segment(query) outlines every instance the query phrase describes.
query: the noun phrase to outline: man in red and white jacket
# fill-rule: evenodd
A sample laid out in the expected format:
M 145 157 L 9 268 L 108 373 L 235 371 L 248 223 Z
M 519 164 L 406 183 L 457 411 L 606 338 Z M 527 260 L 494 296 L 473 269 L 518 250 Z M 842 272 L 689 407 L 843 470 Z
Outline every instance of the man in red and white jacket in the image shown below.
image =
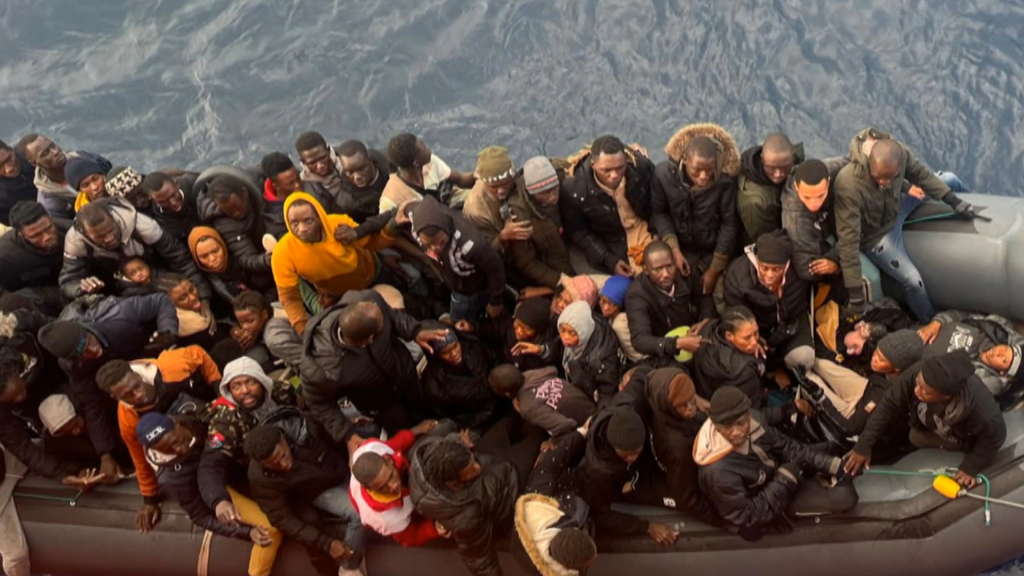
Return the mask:
M 408 430 L 401 431 L 386 442 L 374 438 L 364 441 L 352 455 L 352 474 L 349 486 L 350 497 L 361 518 L 363 525 L 382 535 L 391 537 L 405 547 L 419 546 L 447 534 L 432 520 L 421 516 L 416 512 L 411 500 L 407 481 L 409 468 L 406 452 L 411 449 L 417 437 L 428 433 L 437 426 L 437 420 L 427 420 Z

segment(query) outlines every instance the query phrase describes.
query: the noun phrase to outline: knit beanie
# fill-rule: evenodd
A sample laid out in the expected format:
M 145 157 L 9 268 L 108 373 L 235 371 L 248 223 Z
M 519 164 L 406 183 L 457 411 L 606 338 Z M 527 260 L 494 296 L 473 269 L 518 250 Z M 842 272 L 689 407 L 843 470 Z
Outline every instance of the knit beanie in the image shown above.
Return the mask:
M 558 327 L 567 324 L 577 333 L 579 341 L 577 348 L 582 349 L 589 341 L 596 327 L 592 309 L 584 302 L 575 302 L 566 307 L 558 319 Z
M 443 337 L 432 341 L 431 344 L 432 354 L 437 355 L 446 347 L 458 341 L 458 338 L 455 332 L 455 330 L 449 329 Z
M 784 231 L 776 231 L 763 234 L 756 240 L 755 249 L 756 256 L 758 261 L 764 264 L 773 265 L 784 265 L 788 263 L 792 257 L 793 253 L 793 245 Z
M 672 379 L 669 384 L 668 391 L 668 399 L 673 408 L 678 412 L 687 406 L 696 394 L 693 380 L 685 371 L 679 371 Z
M 608 298 L 613 303 L 620 308 L 624 308 L 626 293 L 631 285 L 632 279 L 624 276 L 616 275 L 612 275 L 605 283 L 600 291 L 600 295 Z
M 726 425 L 734 422 L 749 411 L 753 405 L 750 398 L 738 388 L 733 386 L 723 386 L 714 392 L 710 402 L 709 416 L 713 423 Z
M 526 161 L 523 166 L 523 177 L 526 190 L 530 195 L 535 195 L 556 188 L 559 184 L 557 173 L 549 159 L 543 156 L 536 156 Z
M 10 209 L 9 216 L 9 222 L 11 227 L 17 229 L 34 223 L 42 217 L 48 215 L 45 209 L 40 203 L 33 201 L 19 201 Z
M 520 302 L 514 312 L 514 318 L 527 325 L 539 334 L 544 334 L 549 328 L 551 319 L 550 306 L 550 300 L 539 297 L 531 297 Z
M 105 188 L 109 196 L 124 196 L 142 184 L 144 177 L 131 167 L 127 166 L 112 168 L 108 174 Z
M 974 366 L 969 355 L 963 350 L 956 351 L 926 360 L 923 365 L 921 373 L 926 384 L 937 391 L 950 396 L 955 395 L 965 387 L 967 380 L 974 372 Z
M 97 161 L 87 156 L 76 156 L 67 159 L 64 171 L 65 179 L 69 186 L 78 192 L 80 184 L 87 176 L 95 174 L 105 175 L 106 171 L 101 167 Z
M 42 327 L 38 333 L 38 339 L 40 344 L 55 357 L 71 359 L 76 358 L 82 354 L 88 341 L 88 330 L 78 323 L 67 321 L 56 321 Z
M 54 394 L 49 396 L 40 403 L 38 410 L 39 418 L 46 429 L 52 434 L 72 420 L 76 415 L 75 409 L 67 395 L 63 394 Z
M 136 427 L 137 438 L 144 448 L 148 449 L 162 438 L 173 430 L 175 426 L 174 421 L 167 415 L 155 412 L 148 412 L 141 417 Z
M 633 452 L 642 448 L 646 438 L 646 432 L 644 424 L 641 418 L 634 410 L 627 408 L 616 409 L 609 421 L 606 430 L 606 438 L 613 448 L 625 452 Z
M 514 176 L 515 172 L 514 166 L 508 152 L 504 147 L 493 146 L 482 149 L 478 155 L 476 169 L 478 177 L 486 183 L 494 183 Z
M 574 277 L 562 276 L 559 283 L 570 297 L 571 302 L 584 301 L 592 308 L 597 304 L 598 292 L 597 287 L 592 278 L 587 275 L 579 275 Z
M 877 348 L 895 368 L 902 371 L 921 360 L 925 347 L 923 341 L 915 330 L 905 329 L 888 334 L 878 342 Z

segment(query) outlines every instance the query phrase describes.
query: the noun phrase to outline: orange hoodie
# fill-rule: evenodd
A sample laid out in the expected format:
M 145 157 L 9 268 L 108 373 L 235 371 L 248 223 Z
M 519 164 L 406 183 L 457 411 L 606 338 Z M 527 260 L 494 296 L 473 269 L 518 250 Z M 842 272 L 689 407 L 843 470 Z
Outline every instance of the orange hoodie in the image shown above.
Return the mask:
M 310 194 L 299 192 L 289 195 L 283 207 L 289 232 L 278 243 L 272 255 L 272 269 L 280 300 L 293 327 L 300 334 L 304 331 L 308 318 L 299 289 L 300 279 L 310 282 L 319 292 L 341 297 L 347 290 L 359 290 L 368 288 L 377 276 L 376 251 L 391 245 L 396 239 L 385 230 L 367 236 L 348 245 L 335 240 L 334 233 L 339 226 L 346 225 L 354 228 L 359 225 L 347 215 L 328 215 L 318 201 Z M 290 208 L 296 201 L 306 201 L 314 207 L 323 228 L 322 238 L 319 242 L 305 243 L 295 236 L 287 217 Z
M 157 359 L 139 360 L 132 364 L 155 365 L 164 384 L 168 386 L 180 385 L 199 372 L 203 380 L 212 387 L 218 386 L 222 376 L 213 359 L 199 346 L 192 345 L 183 348 L 168 350 L 161 353 Z M 140 491 L 147 503 L 156 503 L 155 499 L 158 494 L 158 482 L 153 469 L 147 461 L 144 450 L 136 435 L 136 427 L 141 417 L 140 413 L 137 409 L 122 402 L 118 402 L 118 421 L 120 433 L 128 449 L 134 464 Z M 142 413 L 149 411 L 143 408 Z

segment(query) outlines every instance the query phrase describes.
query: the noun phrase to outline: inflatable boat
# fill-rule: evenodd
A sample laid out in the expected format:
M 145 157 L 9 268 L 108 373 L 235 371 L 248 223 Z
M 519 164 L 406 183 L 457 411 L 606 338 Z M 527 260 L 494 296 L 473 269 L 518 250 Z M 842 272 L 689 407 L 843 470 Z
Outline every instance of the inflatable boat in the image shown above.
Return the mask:
M 663 509 L 630 507 L 625 510 L 675 526 L 682 534 L 675 547 L 661 547 L 646 537 L 598 537 L 600 555 L 589 576 L 640 574 L 748 574 L 796 576 L 838 575 L 961 576 L 978 572 L 1024 554 L 1024 511 L 995 505 L 987 524 L 983 502 L 966 498 L 951 500 L 932 489 L 934 475 L 959 462 L 961 454 L 919 449 L 890 466 L 878 466 L 855 480 L 861 501 L 850 513 L 814 519 L 798 519 L 791 534 L 769 534 L 752 543 Z M 81 495 L 49 481 L 28 477 L 17 486 L 15 500 L 29 540 L 34 571 L 79 576 L 182 576 L 194 573 L 221 576 L 244 575 L 250 545 L 216 536 L 204 544 L 204 533 L 194 528 L 182 510 L 165 503 L 162 520 L 155 530 L 143 536 L 134 529 L 134 515 L 142 499 L 131 482 Z M 962 195 L 991 220 L 954 220 L 942 206 L 925 205 L 906 228 L 907 247 L 922 272 L 937 308 L 978 309 L 1024 320 L 1024 298 L 1015 299 L 1015 289 L 1024 288 L 1024 200 L 971 194 Z M 380 538 L 369 550 L 366 567 L 371 576 L 445 576 L 468 573 L 448 542 L 411 550 Z M 1005 412 L 1008 436 L 995 464 L 983 472 L 990 481 L 990 496 L 1024 504 L 1024 415 L 1017 405 Z M 288 576 L 315 574 L 301 547 L 285 543 L 273 574 Z M 498 544 L 505 575 L 524 574 L 510 555 L 507 537 Z M 870 270 L 866 274 L 875 297 L 888 287 Z

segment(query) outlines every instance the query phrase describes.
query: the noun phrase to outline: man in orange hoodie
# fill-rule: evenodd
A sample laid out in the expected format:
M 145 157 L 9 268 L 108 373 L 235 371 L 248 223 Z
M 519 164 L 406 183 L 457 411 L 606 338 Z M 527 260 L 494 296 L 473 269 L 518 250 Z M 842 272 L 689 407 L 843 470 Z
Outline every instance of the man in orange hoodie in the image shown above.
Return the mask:
M 306 281 L 316 289 L 322 303 L 334 302 L 347 291 L 365 289 L 376 283 L 383 266 L 376 252 L 391 245 L 398 235 L 397 226 L 393 217 L 384 224 L 382 218 L 374 225 L 359 225 L 347 215 L 327 214 L 320 203 L 311 195 L 301 192 L 291 194 L 284 203 L 284 212 L 288 233 L 278 242 L 272 257 L 272 269 L 280 300 L 295 331 L 302 335 L 309 317 L 300 289 L 300 281 Z
M 221 374 L 212 358 L 198 345 L 163 351 L 157 359 L 141 360 L 130 363 L 120 360 L 112 360 L 101 367 L 96 375 L 97 386 L 118 401 L 118 423 L 121 436 L 128 448 L 134 464 L 139 486 L 144 502 L 136 517 L 137 528 L 145 533 L 160 521 L 160 500 L 156 475 L 146 459 L 145 452 L 136 434 L 136 427 L 142 414 L 153 411 L 166 414 L 181 414 L 200 411 L 204 406 L 204 402 L 216 400 Z

